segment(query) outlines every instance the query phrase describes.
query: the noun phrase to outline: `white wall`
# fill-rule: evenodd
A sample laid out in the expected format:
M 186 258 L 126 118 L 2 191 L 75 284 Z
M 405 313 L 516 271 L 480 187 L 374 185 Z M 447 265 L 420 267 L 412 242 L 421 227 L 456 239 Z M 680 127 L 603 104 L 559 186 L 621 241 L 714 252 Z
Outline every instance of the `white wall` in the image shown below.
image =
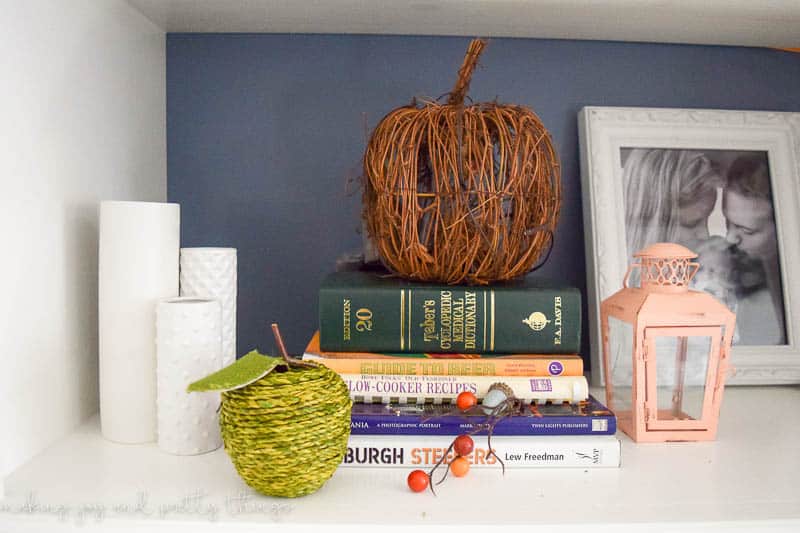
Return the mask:
M 99 199 L 166 200 L 165 67 L 165 33 L 122 0 L 27 0 L 3 2 L 0 19 L 0 207 L 0 412 L 1 478 L 98 410 L 97 361 L 97 259 L 98 203 Z

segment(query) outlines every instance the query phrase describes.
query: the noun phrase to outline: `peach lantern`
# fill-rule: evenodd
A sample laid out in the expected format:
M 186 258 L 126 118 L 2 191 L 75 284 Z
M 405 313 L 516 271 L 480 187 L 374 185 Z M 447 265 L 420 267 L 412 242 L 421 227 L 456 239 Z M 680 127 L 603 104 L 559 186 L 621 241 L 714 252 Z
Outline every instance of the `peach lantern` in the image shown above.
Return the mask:
M 602 355 L 607 404 L 616 414 L 619 428 L 637 442 L 690 441 L 715 440 L 725 379 L 729 369 L 730 351 L 735 325 L 735 314 L 708 293 L 689 289 L 689 283 L 701 265 L 694 261 L 698 255 L 680 245 L 668 243 L 656 243 L 634 254 L 636 261 L 630 265 L 623 281 L 623 288 L 601 303 Z M 629 279 L 636 268 L 639 272 L 640 287 L 629 286 Z

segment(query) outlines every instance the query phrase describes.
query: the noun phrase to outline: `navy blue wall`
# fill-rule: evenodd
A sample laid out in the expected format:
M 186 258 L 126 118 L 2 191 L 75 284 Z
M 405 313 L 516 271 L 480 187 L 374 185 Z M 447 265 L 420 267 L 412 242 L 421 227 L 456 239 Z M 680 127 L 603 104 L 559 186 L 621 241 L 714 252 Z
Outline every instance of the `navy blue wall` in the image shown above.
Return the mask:
M 239 354 L 255 346 L 273 352 L 269 322 L 279 321 L 290 352 L 300 353 L 317 322 L 316 288 L 342 252 L 360 249 L 360 194 L 347 180 L 357 177 L 367 134 L 387 111 L 409 102 L 412 96 L 438 96 L 450 90 L 469 38 L 395 36 L 171 34 L 167 35 L 168 199 L 182 205 L 182 246 L 232 246 L 239 249 Z M 550 131 L 562 162 L 564 201 L 554 250 L 548 263 L 537 273 L 586 289 L 576 113 L 585 105 L 676 107 L 800 111 L 800 55 L 766 49 L 580 41 L 493 39 L 485 51 L 471 87 L 471 98 L 523 104 L 534 108 Z M 588 357 L 588 332 L 584 329 L 584 354 Z

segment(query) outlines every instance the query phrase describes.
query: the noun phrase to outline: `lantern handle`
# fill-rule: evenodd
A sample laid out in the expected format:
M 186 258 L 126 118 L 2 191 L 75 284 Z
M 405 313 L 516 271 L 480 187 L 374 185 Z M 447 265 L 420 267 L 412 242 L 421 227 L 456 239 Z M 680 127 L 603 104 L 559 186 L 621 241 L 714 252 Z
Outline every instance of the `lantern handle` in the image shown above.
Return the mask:
M 687 284 L 692 280 L 699 270 L 700 266 L 700 264 L 696 262 L 692 262 L 687 265 L 689 266 L 691 270 L 688 274 L 686 281 Z
M 630 274 L 632 273 L 633 269 L 638 267 L 641 268 L 641 263 L 631 263 L 629 265 L 623 280 L 623 288 L 629 288 L 628 282 L 629 280 Z

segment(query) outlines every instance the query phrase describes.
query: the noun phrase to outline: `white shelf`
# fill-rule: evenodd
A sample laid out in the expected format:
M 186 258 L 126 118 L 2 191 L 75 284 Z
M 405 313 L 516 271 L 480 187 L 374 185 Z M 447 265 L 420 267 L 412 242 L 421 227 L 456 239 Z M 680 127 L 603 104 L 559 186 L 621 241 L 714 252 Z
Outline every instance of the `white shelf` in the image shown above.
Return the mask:
M 299 499 L 284 500 L 258 496 L 241 481 L 223 450 L 200 456 L 180 457 L 164 454 L 154 445 L 118 445 L 101 438 L 96 417 L 6 478 L 6 498 L 0 502 L 0 532 L 33 529 L 53 530 L 54 526 L 95 525 L 128 529 L 146 524 L 157 529 L 200 531 L 225 523 L 228 527 L 271 526 L 351 524 L 347 530 L 376 528 L 370 524 L 428 526 L 454 523 L 481 530 L 486 524 L 512 526 L 541 526 L 546 531 L 575 529 L 591 523 L 594 531 L 631 531 L 737 529 L 771 527 L 770 531 L 800 531 L 800 492 L 796 489 L 800 470 L 800 387 L 727 388 L 717 442 L 708 443 L 633 444 L 624 434 L 621 469 L 545 469 L 509 470 L 504 477 L 496 470 L 473 471 L 464 479 L 449 479 L 438 489 L 438 496 L 411 493 L 405 486 L 406 469 L 340 469 L 318 493 Z M 27 512 L 24 507 L 31 497 L 40 506 L 37 512 Z M 146 498 L 145 515 L 134 511 L 139 498 Z M 238 512 L 243 494 L 251 512 Z M 217 509 L 213 522 L 208 513 L 209 505 Z M 94 514 L 100 508 L 105 512 L 99 521 Z M 62 508 L 63 520 L 53 513 Z M 81 509 L 88 509 L 82 521 Z M 181 511 L 174 506 L 189 505 Z

